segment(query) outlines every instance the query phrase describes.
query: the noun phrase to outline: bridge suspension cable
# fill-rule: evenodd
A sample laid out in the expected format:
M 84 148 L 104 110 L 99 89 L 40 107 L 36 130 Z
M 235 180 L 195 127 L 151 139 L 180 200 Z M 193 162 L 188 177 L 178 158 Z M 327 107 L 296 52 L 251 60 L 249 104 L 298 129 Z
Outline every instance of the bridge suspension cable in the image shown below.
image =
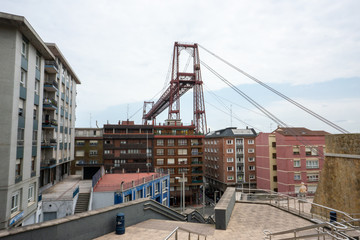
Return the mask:
M 207 52 L 234 69 L 239 72 L 256 82 L 269 90 L 274 93 L 303 110 L 321 121 L 337 130 L 342 133 L 349 133 L 349 132 L 336 124 L 307 108 L 301 104 L 283 94 L 256 78 L 237 67 L 232 64 L 199 44 L 198 45 L 198 46 Z

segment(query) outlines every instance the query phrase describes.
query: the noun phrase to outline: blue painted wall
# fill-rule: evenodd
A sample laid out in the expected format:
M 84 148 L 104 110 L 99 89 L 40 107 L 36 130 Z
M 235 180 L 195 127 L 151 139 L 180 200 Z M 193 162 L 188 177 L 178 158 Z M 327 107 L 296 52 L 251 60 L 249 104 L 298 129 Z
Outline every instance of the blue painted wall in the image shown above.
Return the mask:
M 124 202 L 126 198 L 130 201 L 137 199 L 142 198 L 150 197 L 150 199 L 157 201 L 162 204 L 165 199 L 166 199 L 165 205 L 168 207 L 170 206 L 170 190 L 169 183 L 170 177 L 171 176 L 167 175 L 162 177 L 135 187 L 132 188 L 120 193 L 114 192 L 114 204 L 118 204 Z M 137 192 L 141 194 L 141 196 L 137 196 Z M 149 187 L 150 187 L 149 192 L 147 192 L 148 188 Z

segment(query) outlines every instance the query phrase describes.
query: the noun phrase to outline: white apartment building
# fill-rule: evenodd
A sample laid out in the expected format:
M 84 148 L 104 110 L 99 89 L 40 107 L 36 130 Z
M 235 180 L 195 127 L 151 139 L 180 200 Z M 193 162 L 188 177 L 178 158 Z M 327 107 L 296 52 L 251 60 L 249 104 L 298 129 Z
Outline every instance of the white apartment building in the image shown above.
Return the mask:
M 42 177 L 48 169 L 54 168 L 57 174 L 52 182 L 54 183 L 70 172 L 65 167 L 70 168 L 68 162 L 74 159 L 73 148 L 74 135 L 68 129 L 74 129 L 75 115 L 75 108 L 76 84 L 81 84 L 54 43 L 46 45 L 24 17 L 0 12 L 0 157 L 0 229 L 22 225 L 26 225 L 42 221 L 40 194 L 39 187 L 51 184 Z M 56 78 L 54 84 L 58 80 L 58 87 L 55 91 L 48 86 L 49 72 L 54 71 L 48 63 L 53 63 L 57 61 L 61 67 L 57 71 L 65 69 L 65 83 L 64 84 Z M 52 147 L 55 164 L 51 165 L 46 164 L 47 156 L 45 140 L 51 139 L 51 143 L 57 143 Z M 57 120 L 60 127 L 51 129 L 47 128 L 46 121 L 50 116 L 54 119 L 53 124 Z M 66 149 L 61 149 L 61 142 L 66 143 Z M 48 107 L 50 97 L 52 105 L 53 111 Z M 61 133 L 61 126 L 67 127 L 67 133 L 63 129 Z M 62 117 L 61 109 L 56 106 L 63 107 L 64 113 Z M 66 76 L 70 76 L 68 85 L 66 80 Z M 66 94 L 62 100 L 62 90 Z

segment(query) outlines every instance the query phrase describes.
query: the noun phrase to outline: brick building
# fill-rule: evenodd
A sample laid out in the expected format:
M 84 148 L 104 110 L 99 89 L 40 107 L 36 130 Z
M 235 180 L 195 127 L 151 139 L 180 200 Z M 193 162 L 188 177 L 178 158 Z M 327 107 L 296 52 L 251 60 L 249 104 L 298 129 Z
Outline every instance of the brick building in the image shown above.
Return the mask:
M 180 203 L 181 181 L 183 172 L 185 175 L 185 200 L 186 204 L 198 204 L 202 202 L 200 185 L 201 187 L 203 184 L 203 179 L 204 175 L 203 170 L 203 144 L 204 134 L 196 134 L 194 125 L 185 126 L 178 120 L 168 120 L 162 125 L 158 125 L 154 126 L 154 165 L 159 171 L 168 172 L 170 173 L 170 205 L 179 205 Z
M 255 139 L 257 135 L 254 129 L 250 128 L 244 129 L 238 129 L 234 126 L 229 128 L 223 129 L 212 132 L 206 135 L 205 140 L 204 152 L 205 156 L 205 175 L 211 189 L 216 190 L 225 191 L 227 186 L 249 187 L 254 188 L 256 187 L 256 164 Z
M 118 124 L 104 124 L 104 133 L 103 137 L 104 141 L 104 167 L 107 172 L 118 172 L 116 173 L 125 172 L 129 173 L 132 172 L 142 172 L 153 171 L 152 156 L 152 150 L 154 134 L 153 133 L 153 125 L 135 125 L 133 121 L 123 121 Z
M 325 137 L 328 133 L 324 131 L 314 131 L 304 128 L 282 128 L 280 127 L 271 133 L 260 133 L 256 139 L 256 147 L 257 159 L 256 163 L 257 173 L 257 185 L 259 189 L 268 189 L 279 192 L 293 194 L 298 193 L 302 182 L 307 186 L 309 194 L 315 192 L 316 190 L 320 174 L 324 161 Z
M 72 162 L 71 167 L 71 175 L 82 175 L 83 179 L 91 179 L 94 174 L 98 171 L 103 164 L 103 128 L 75 128 L 75 161 Z

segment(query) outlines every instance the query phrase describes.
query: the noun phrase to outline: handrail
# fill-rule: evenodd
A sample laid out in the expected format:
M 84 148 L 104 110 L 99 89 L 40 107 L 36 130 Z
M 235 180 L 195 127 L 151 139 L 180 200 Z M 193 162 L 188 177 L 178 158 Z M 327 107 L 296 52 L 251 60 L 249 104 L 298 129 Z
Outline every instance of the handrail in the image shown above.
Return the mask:
M 206 240 L 207 236 L 208 235 L 203 234 L 193 231 L 180 227 L 177 227 L 163 240 L 167 240 L 175 234 L 176 234 L 175 236 L 175 240 L 179 239 L 178 238 L 178 230 L 182 230 L 189 233 L 189 238 L 187 239 L 190 239 L 190 234 L 194 234 L 198 235 L 198 239 L 197 237 L 198 240 L 200 235 L 201 236 L 205 237 L 205 240 Z
M 263 230 L 264 236 L 265 234 L 265 239 L 269 239 L 271 240 L 273 236 L 276 236 L 293 233 L 295 237 L 285 238 L 288 239 L 302 239 L 306 238 L 317 237 L 327 235 L 332 237 L 336 239 L 354 239 L 350 237 L 345 235 L 344 232 L 354 230 L 354 228 L 345 225 L 341 223 L 336 222 L 330 223 L 331 222 L 326 222 L 324 223 L 316 224 L 308 226 L 292 229 L 274 233 L 268 230 Z M 314 233 L 306 235 L 298 236 L 297 237 L 297 233 L 308 230 L 310 230 L 313 229 L 317 231 L 319 233 L 314 234 Z M 325 230 L 326 229 L 330 229 L 330 232 Z M 360 221 L 360 219 L 358 219 L 354 221 Z M 323 230 L 322 232 L 320 229 L 321 227 Z

